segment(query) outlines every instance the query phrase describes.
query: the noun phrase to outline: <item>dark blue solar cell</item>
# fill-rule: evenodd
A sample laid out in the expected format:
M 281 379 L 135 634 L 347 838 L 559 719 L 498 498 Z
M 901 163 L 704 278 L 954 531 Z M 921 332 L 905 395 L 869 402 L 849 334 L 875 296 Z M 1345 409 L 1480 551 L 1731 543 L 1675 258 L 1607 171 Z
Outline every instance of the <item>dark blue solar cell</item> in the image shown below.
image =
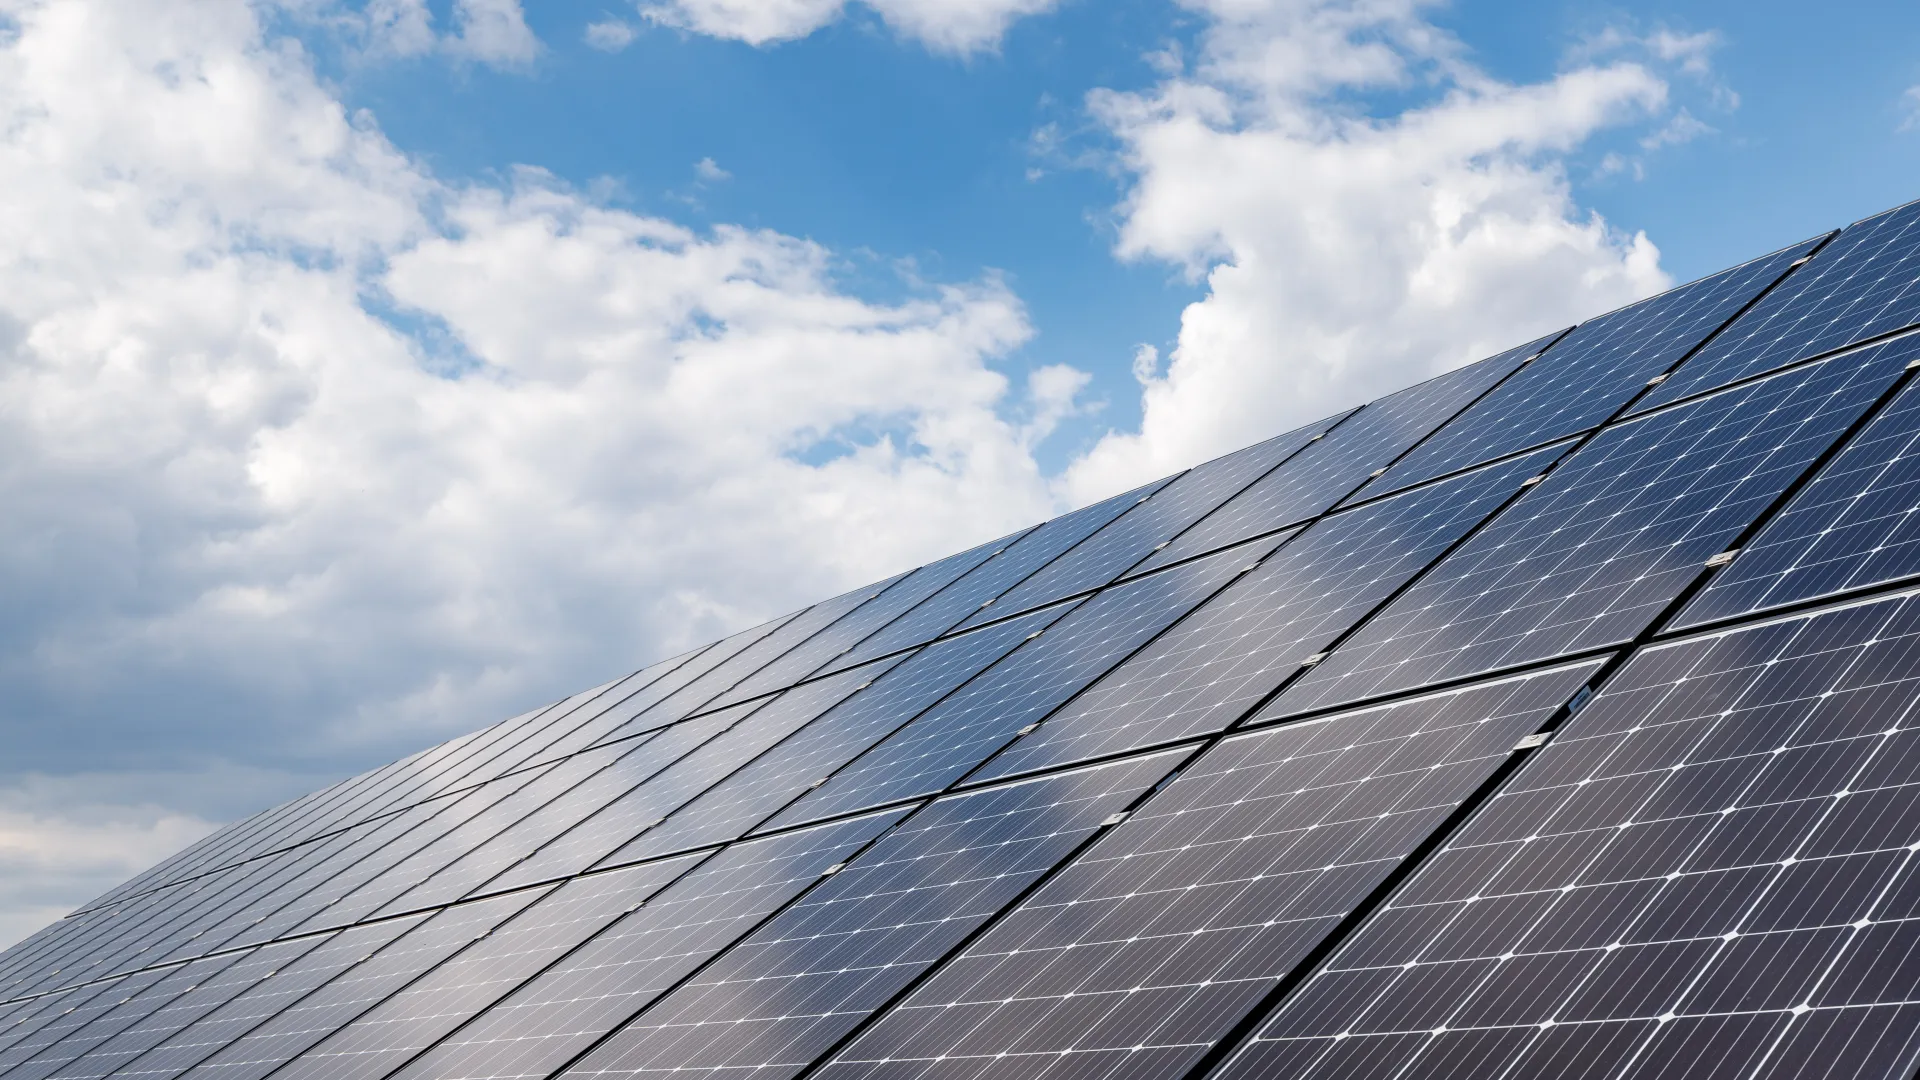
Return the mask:
M 171 1080 L 315 992 L 424 920 L 418 916 L 366 925 L 319 938 L 319 944 L 296 959 L 277 968 L 209 1012 L 118 1068 L 114 1075 L 145 1080 Z
M 1178 763 L 1179 754 L 1163 754 L 942 799 L 924 808 L 826 881 L 661 1000 L 562 1074 L 569 1077 L 662 1075 L 715 1077 L 749 1071 L 763 1080 L 792 1077 L 945 956 L 1040 877 L 1098 833 L 1109 815 L 1125 810 Z
M 1522 481 L 1543 469 L 1563 451 L 1550 448 L 1318 521 L 1247 574 L 1039 726 L 988 761 L 970 780 L 1000 777 L 1219 731 L 1241 718 L 1299 669 L 1302 662 L 1333 644 L 1340 635 L 1520 490 Z
M 636 859 L 700 847 L 744 835 L 795 799 L 825 782 L 827 777 L 1026 641 L 1031 632 L 1042 630 L 1073 608 L 1064 604 L 936 642 L 915 653 L 874 685 L 839 705 L 624 847 L 615 857 Z
M 1343 918 L 1508 760 L 1517 741 L 1539 729 L 1597 670 L 1591 663 L 1234 737 L 1215 746 L 827 1063 L 822 1075 L 830 1080 L 885 1076 L 894 1080 L 962 1074 L 978 1080 L 1035 1080 L 1096 1075 L 1111 1080 L 1184 1075 L 1340 924 Z
M 728 705 L 796 683 L 843 655 L 854 645 L 1020 538 L 1024 530 L 921 567 L 870 601 L 786 653 L 716 699 L 708 707 Z
M 277 943 L 235 954 L 224 968 L 194 982 L 192 986 L 164 1006 L 95 1045 L 51 1075 L 61 1080 L 95 1080 L 120 1072 L 139 1057 L 285 967 L 327 941 L 325 935 Z
M 1814 239 L 1664 293 L 1582 324 L 1529 365 L 1431 437 L 1360 492 L 1369 497 L 1597 426 L 1643 389 L 1649 380 L 1666 372 L 1790 269 L 1790 265 L 1819 243 Z
M 1332 430 L 1351 414 L 1349 410 L 1188 470 L 1069 551 L 1054 560 L 961 625 L 975 625 L 1108 584 L 1248 486 Z
M 379 1080 L 455 1030 L 667 886 L 687 868 L 681 861 L 667 861 L 574 879 L 507 921 L 487 936 L 368 1011 L 291 1062 L 276 1074 L 281 1080 Z
M 830 667 L 847 667 L 933 639 L 955 627 L 1029 576 L 1153 494 L 1170 481 L 1169 477 L 1055 518 L 1024 534 L 972 570 L 859 643 Z
M 1258 561 L 1276 543 L 1270 539 L 1122 584 L 1096 595 L 967 685 L 834 774 L 829 781 L 774 817 L 766 827 L 781 827 L 942 790 L 1015 737 L 1023 726 L 1039 721 Z
M 582 821 L 556 836 L 546 824 L 508 845 L 510 852 L 525 851 L 529 840 L 541 841 L 523 860 L 487 883 L 488 890 L 513 887 L 582 871 L 595 865 L 613 865 L 611 856 L 641 833 L 666 819 L 674 811 L 840 701 L 859 692 L 867 682 L 880 676 L 897 661 L 885 660 L 797 687 L 768 702 L 751 702 L 722 711 L 746 711 L 737 722 Z
M 1630 662 L 1282 1006 L 1220 1075 L 1318 1077 L 1454 1075 L 1463 1066 L 1476 1076 L 1562 1075 L 1551 1070 L 1603 1061 L 1609 1076 L 1836 1076 L 1903 1079 L 1915 1069 L 1916 1027 L 1891 1028 L 1920 993 L 1914 949 L 1920 942 L 1920 733 L 1910 718 L 1920 683 L 1920 608 L 1909 594 L 1648 648 Z
M 227 1080 L 258 1080 L 292 1061 L 347 1024 L 479 940 L 543 895 L 544 889 L 526 891 L 448 908 L 428 917 L 385 946 L 218 1051 L 191 1069 L 194 1076 Z
M 1920 201 L 1868 218 L 1850 226 L 1636 407 L 1647 408 L 1832 351 L 1920 322 Z
M 393 1075 L 395 1080 L 505 1080 L 547 1076 L 628 1020 L 772 914 L 811 887 L 905 814 L 904 808 L 730 846 L 703 862 L 704 854 L 670 860 L 677 867 L 698 867 Z
M 1842 361 L 1796 369 L 1609 428 L 1564 461 L 1550 476 L 1447 557 L 1276 700 L 1274 715 L 1338 704 L 1512 665 L 1629 641 L 1704 571 L 1704 561 L 1726 548 L 1902 374 L 1898 362 L 1866 367 Z
M 1140 565 L 1142 569 L 1156 568 L 1303 521 L 1327 510 L 1366 481 L 1370 471 L 1385 466 L 1504 379 L 1552 340 L 1551 336 L 1510 350 L 1374 401 L 1348 417 L 1327 435 L 1218 509 Z
M 1920 393 L 1911 384 L 1799 493 L 1680 614 L 1675 625 L 1685 627 L 1898 580 L 1920 572 L 1920 442 Z M 1910 335 L 1848 355 L 1850 363 L 1878 363 L 1883 355 L 1906 360 L 1920 355 L 1920 335 Z

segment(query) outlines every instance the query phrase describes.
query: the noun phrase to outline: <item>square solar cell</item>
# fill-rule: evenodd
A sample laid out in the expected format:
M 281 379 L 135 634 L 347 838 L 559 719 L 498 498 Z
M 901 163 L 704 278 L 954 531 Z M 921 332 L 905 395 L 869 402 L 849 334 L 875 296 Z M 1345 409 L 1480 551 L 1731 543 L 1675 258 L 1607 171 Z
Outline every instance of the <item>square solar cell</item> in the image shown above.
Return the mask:
M 289 1063 L 276 1074 L 282 1080 L 379 1080 L 458 1028 L 622 916 L 637 908 L 687 869 L 685 861 L 671 860 L 571 880 L 494 930 L 488 936 L 359 1017 Z
M 1607 1077 L 1909 1077 L 1920 1060 L 1920 1029 L 1910 1008 L 1920 997 L 1920 918 L 1920 733 L 1914 712 L 1920 695 L 1920 603 L 1912 593 L 1647 648 L 1627 665 L 1277 1011 L 1222 1076 L 1374 1077 L 1439 1075 L 1470 1046 L 1473 1076 L 1543 1075 L 1569 1066 Z
M 379 1003 L 487 935 L 493 929 L 536 900 L 547 890 L 530 890 L 445 909 L 425 919 L 363 961 L 352 966 L 187 1071 L 194 1077 L 257 1080 L 287 1064 Z
M 1813 239 L 1585 322 L 1406 456 L 1360 493 L 1369 497 L 1595 427 L 1606 420 L 1656 376 L 1668 371 L 1783 275 L 1819 242 Z
M 587 869 L 704 790 L 882 674 L 898 661 L 886 660 L 799 686 L 774 697 L 721 711 L 745 714 L 723 731 L 635 784 L 632 775 L 595 795 L 577 786 L 436 873 L 387 906 L 394 911 L 452 901 L 484 886 L 488 892 L 553 879 Z M 664 754 L 648 752 L 653 743 L 637 752 L 657 766 Z
M 771 920 L 566 1070 L 565 1076 L 726 1075 L 747 1069 L 765 1080 L 793 1076 L 847 1034 L 1098 832 L 1109 815 L 1125 810 L 1178 763 L 1180 754 L 1164 754 L 942 799 L 921 810 L 819 887 Z
M 698 867 L 395 1073 L 394 1080 L 532 1080 L 548 1076 L 622 1024 L 772 914 L 821 881 L 831 867 L 850 858 L 908 811 L 900 809 L 733 845 L 702 863 L 703 855 L 670 860 L 677 867 Z
M 827 1063 L 820 1075 L 830 1080 L 962 1076 L 983 1080 L 1099 1076 L 1112 1080 L 1184 1075 L 1342 923 L 1350 911 L 1511 757 L 1516 741 L 1540 728 L 1598 669 L 1591 663 L 1231 738 L 1210 750 Z
M 870 601 L 764 667 L 706 706 L 726 706 L 797 683 L 848 652 L 854 645 L 948 585 L 1024 535 L 1024 530 L 919 568 Z
M 425 917 L 416 916 L 357 927 L 319 938 L 320 943 L 297 959 L 277 968 L 219 1006 L 120 1067 L 114 1075 L 145 1080 L 171 1080 L 332 981 L 420 923 Z
M 1156 551 L 1264 475 L 1337 428 L 1354 410 L 1349 410 L 1186 471 L 1066 553 L 1051 562 L 961 625 L 974 625 L 1105 585 Z
M 1848 227 L 1775 290 L 1638 405 L 1647 408 L 1833 351 L 1920 322 L 1920 201 L 1870 217 Z
M 1322 650 L 1521 489 L 1521 482 L 1550 464 L 1566 447 L 1543 450 L 1321 520 L 1281 546 L 1273 555 L 1028 734 L 988 761 L 971 779 L 1001 777 L 1219 731 L 1246 714 L 1300 669 L 1301 663 Z
M 1514 372 L 1525 361 L 1560 335 L 1554 334 L 1453 371 L 1367 404 L 1309 447 L 1188 530 L 1140 565 L 1142 570 L 1156 568 L 1309 519 L 1329 509 L 1367 481 L 1370 470 L 1386 466 Z
M 952 583 L 854 646 L 848 653 L 828 666 L 834 669 L 847 667 L 938 638 L 984 608 L 997 603 L 995 599 L 1165 486 L 1173 478 L 1166 478 L 1057 517 L 1031 530 Z
M 1861 367 L 1842 358 L 1772 376 L 1606 429 L 1418 581 L 1274 702 L 1275 715 L 1338 704 L 1559 655 L 1625 643 L 1649 625 L 1704 569 L 1705 561 L 1731 545 L 1902 373 L 1898 362 Z
M 1783 511 L 1744 547 L 1735 561 L 1719 571 L 1676 619 L 1675 626 L 1687 627 L 1870 586 L 1894 582 L 1920 572 L 1920 521 L 1913 520 L 1920 507 L 1920 393 L 1910 384 L 1796 495 Z M 1910 363 L 1920 355 L 1920 335 L 1910 335 L 1834 359 L 1867 365 L 1889 360 Z
M 89 1048 L 51 1075 L 59 1080 L 94 1080 L 119 1072 L 128 1064 L 287 966 L 329 940 L 326 934 L 268 945 L 236 954 L 231 964 L 199 981 L 163 1007 Z
M 1256 563 L 1277 541 L 1268 540 L 1138 579 L 1096 595 L 968 684 L 832 775 L 826 783 L 782 811 L 764 827 L 782 827 L 943 790 L 1014 738 L 1025 725 L 1039 721 Z
M 626 845 L 607 861 L 647 858 L 741 837 L 796 799 L 825 782 L 831 774 L 980 673 L 1072 609 L 1072 605 L 1060 605 L 936 642 L 917 652 L 873 686 L 848 700 Z

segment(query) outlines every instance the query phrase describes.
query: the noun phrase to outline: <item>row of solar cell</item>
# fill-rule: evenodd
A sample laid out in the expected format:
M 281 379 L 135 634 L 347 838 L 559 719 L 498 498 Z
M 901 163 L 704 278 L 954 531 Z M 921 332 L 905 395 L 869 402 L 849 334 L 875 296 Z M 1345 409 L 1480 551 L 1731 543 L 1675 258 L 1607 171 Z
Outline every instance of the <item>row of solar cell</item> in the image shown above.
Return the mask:
M 1920 1057 L 1920 978 L 1912 952 L 1920 937 L 1920 757 L 1913 715 L 1920 679 L 1920 599 L 1907 592 L 1656 645 L 1639 653 L 1262 1026 L 1222 1075 L 1362 1078 L 1425 1075 L 1634 1077 L 1907 1077 Z

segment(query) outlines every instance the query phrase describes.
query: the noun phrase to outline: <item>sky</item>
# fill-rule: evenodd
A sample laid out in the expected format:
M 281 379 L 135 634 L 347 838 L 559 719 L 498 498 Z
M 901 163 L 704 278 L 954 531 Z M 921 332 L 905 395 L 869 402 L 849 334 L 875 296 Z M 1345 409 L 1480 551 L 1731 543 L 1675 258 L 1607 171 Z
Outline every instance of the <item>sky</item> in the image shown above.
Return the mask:
M 1920 10 L 1910 3 L 1230 0 L 545 0 L 0 0 L 0 764 L 0 946 L 21 937 L 225 821 L 813 601 L 1184 467 L 1685 281 L 1920 196 Z

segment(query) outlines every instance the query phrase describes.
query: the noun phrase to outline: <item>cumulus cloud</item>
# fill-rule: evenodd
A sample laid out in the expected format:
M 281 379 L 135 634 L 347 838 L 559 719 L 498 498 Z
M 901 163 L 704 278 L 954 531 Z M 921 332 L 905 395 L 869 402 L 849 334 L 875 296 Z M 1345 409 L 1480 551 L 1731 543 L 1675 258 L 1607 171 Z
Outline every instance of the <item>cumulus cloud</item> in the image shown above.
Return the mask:
M 835 256 L 815 244 L 761 229 L 696 230 L 608 207 L 530 168 L 494 185 L 450 185 L 392 146 L 369 117 L 351 114 L 242 0 L 155 7 L 126 0 L 10 3 L 0 50 L 0 423 L 0 641 L 0 833 L 8 867 L 72 883 L 115 877 L 214 820 L 307 787 L 317 775 L 403 751 L 1045 515 L 1054 508 L 1031 448 L 1072 405 L 1076 373 L 1053 368 L 1016 388 L 991 365 L 1031 333 L 1022 305 L 999 280 L 915 285 L 901 302 L 870 303 L 837 287 Z M 89 804 L 32 779 L 82 768 L 171 774 L 177 782 L 164 812 L 99 783 Z M 198 778 L 240 762 L 272 775 L 238 799 Z M 82 897 L 8 898 L 15 926 Z
M 583 39 L 590 47 L 609 52 L 618 52 L 632 43 L 638 33 L 631 24 L 621 19 L 609 17 L 588 24 L 583 33 Z
M 362 9 L 339 8 L 323 3 L 308 10 L 323 21 L 347 29 L 360 38 L 369 55 L 413 57 L 438 52 L 500 68 L 524 67 L 537 57 L 541 45 L 528 26 L 519 0 L 453 0 L 451 32 L 437 33 L 427 0 L 369 0 Z M 594 41 L 591 27 L 587 39 Z
M 1067 476 L 1076 493 L 1108 490 L 1228 450 L 1655 291 L 1667 283 L 1650 240 L 1620 232 L 1577 204 L 1566 177 L 1566 159 L 1601 131 L 1623 125 L 1652 126 L 1656 145 L 1697 135 L 1686 114 L 1671 114 L 1666 80 L 1642 62 L 1592 58 L 1532 85 L 1504 83 L 1469 63 L 1460 44 L 1423 17 L 1424 4 L 1409 0 L 1362 4 L 1327 0 L 1189 0 L 1207 25 L 1192 56 L 1164 55 L 1165 79 L 1144 92 L 1097 91 L 1089 105 L 1117 142 L 1127 195 L 1118 210 L 1118 255 L 1169 262 L 1206 283 L 1207 295 L 1187 308 L 1164 368 L 1155 352 L 1136 354 L 1134 372 L 1144 383 L 1141 427 L 1107 435 Z M 1678 64 L 1693 63 L 1710 42 L 1665 42 Z M 1399 110 L 1368 107 L 1381 92 L 1414 100 Z
M 642 13 L 651 21 L 702 34 L 761 46 L 803 38 L 845 16 L 849 0 L 664 0 L 640 5 Z M 1013 21 L 1054 9 L 1059 0 L 865 0 L 864 5 L 896 32 L 935 51 L 964 56 L 995 47 Z

